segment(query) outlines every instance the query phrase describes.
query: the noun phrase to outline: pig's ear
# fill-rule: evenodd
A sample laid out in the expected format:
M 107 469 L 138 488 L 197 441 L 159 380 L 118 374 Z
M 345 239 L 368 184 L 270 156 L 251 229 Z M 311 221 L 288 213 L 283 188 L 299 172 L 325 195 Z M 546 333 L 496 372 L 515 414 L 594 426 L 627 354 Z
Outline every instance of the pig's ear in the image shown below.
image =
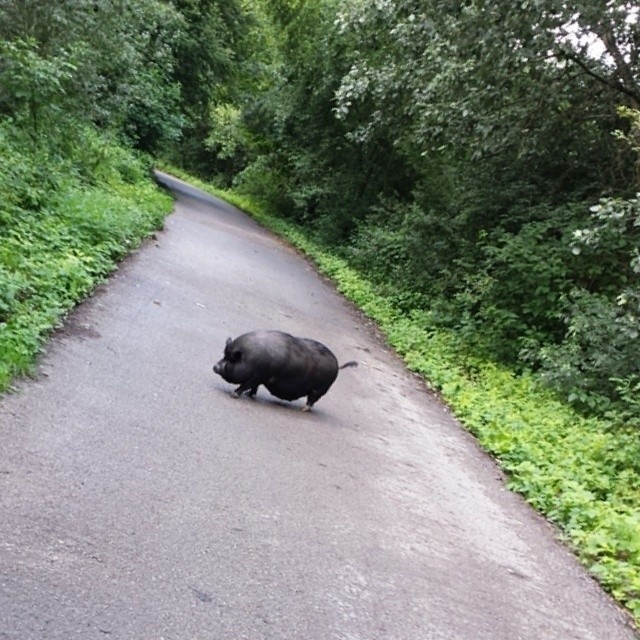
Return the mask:
M 232 342 L 232 338 L 230 337 L 228 338 L 227 338 L 226 342 L 226 346 L 230 344 Z

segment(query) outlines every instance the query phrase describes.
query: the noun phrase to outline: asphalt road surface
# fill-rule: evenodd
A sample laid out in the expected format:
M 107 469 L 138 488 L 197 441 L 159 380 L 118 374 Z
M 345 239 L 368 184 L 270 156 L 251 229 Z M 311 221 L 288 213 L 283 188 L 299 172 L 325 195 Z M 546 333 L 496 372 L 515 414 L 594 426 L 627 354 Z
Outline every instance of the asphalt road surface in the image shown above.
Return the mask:
M 164 231 L 123 264 L 115 276 L 71 316 L 41 359 L 38 378 L 19 383 L 17 392 L 3 398 L 0 410 L 0 640 L 206 640 L 225 639 L 376 640 L 616 640 L 636 638 L 625 617 L 555 539 L 553 530 L 516 495 L 506 490 L 496 466 L 384 344 L 370 325 L 290 248 L 241 213 L 165 175 L 178 200 Z M 356 358 L 361 366 L 342 371 L 328 394 L 308 414 L 301 411 L 302 402 L 279 402 L 261 388 L 256 399 L 230 397 L 231 386 L 211 372 L 227 338 L 255 328 L 276 328 L 324 341 L 342 362 Z

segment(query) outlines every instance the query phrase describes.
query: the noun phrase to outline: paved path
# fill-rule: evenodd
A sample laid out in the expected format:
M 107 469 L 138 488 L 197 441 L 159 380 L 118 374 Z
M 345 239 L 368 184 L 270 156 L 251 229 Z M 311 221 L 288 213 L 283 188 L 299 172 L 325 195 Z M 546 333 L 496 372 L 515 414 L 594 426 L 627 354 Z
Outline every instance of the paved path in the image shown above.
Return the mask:
M 454 420 L 388 350 L 362 318 L 293 251 L 235 210 L 168 178 L 178 196 L 176 211 L 160 234 L 124 264 L 111 281 L 74 313 L 41 360 L 41 375 L 2 400 L 0 408 L 0 639 L 5 640 L 213 640 L 376 640 L 622 640 L 636 637 L 616 608 L 555 539 L 551 528 L 503 485 L 498 470 Z M 278 328 L 325 341 L 341 360 L 358 359 L 361 367 L 342 371 L 332 390 L 307 414 L 300 411 L 301 403 L 280 403 L 261 388 L 257 400 L 230 398 L 231 387 L 211 372 L 227 338 L 255 328 Z

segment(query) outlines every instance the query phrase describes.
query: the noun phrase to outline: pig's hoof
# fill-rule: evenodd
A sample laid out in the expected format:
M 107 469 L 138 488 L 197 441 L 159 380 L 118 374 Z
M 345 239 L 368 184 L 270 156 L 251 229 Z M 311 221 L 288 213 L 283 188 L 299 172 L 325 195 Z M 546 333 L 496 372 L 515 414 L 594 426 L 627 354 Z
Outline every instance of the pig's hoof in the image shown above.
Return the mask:
M 310 412 L 312 408 L 310 405 L 305 405 L 302 407 L 302 411 L 305 412 Z
M 231 392 L 230 395 L 232 398 L 237 399 L 242 395 L 235 390 Z

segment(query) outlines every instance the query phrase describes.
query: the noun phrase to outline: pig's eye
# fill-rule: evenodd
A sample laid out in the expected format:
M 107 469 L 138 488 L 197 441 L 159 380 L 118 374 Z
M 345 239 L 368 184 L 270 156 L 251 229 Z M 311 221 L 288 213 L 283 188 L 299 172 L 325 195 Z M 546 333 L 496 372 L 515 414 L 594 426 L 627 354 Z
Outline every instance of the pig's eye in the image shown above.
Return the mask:
M 237 350 L 231 353 L 229 358 L 231 362 L 238 362 L 241 358 L 241 351 Z

